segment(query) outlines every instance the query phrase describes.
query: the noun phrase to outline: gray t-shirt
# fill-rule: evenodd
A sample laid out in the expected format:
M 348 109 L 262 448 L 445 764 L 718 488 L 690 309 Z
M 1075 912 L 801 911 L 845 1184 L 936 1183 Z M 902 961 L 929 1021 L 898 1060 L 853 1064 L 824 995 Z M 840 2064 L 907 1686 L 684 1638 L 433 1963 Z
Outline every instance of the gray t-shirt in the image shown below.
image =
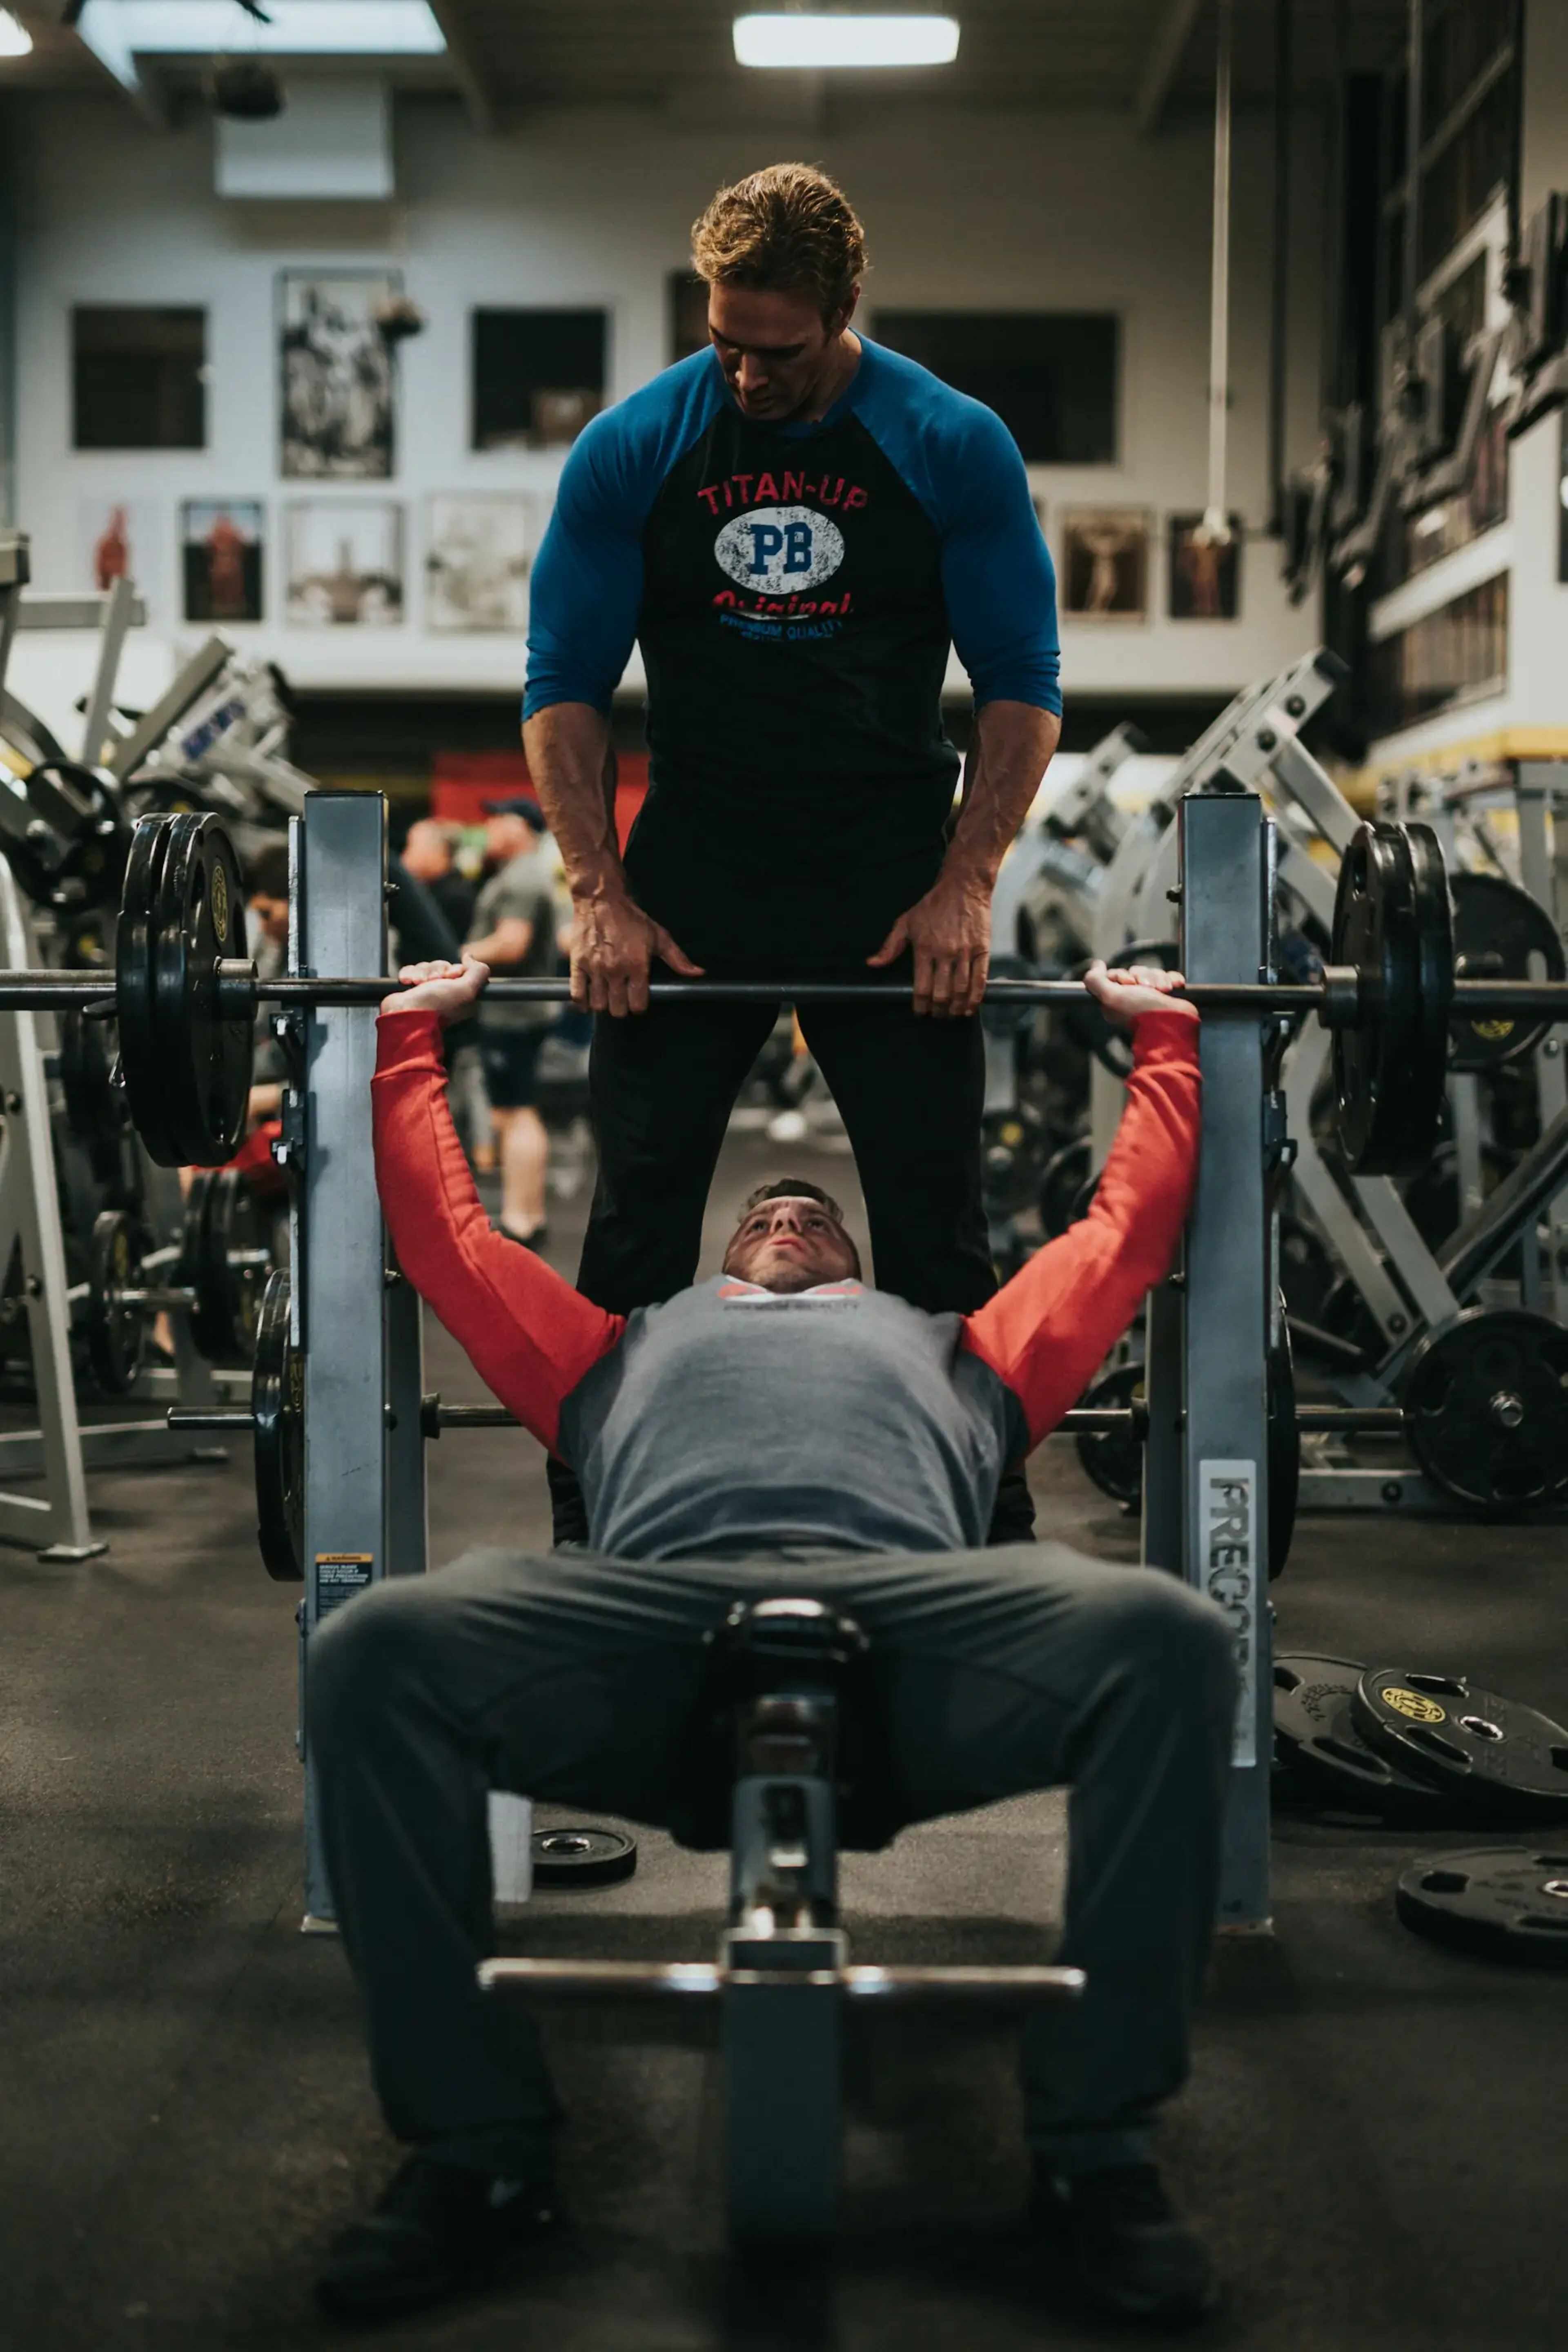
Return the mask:
M 547 978 L 554 975 L 557 964 L 556 926 L 552 859 L 548 854 L 535 848 L 520 854 L 485 882 L 478 895 L 468 933 L 469 943 L 486 939 L 506 919 L 522 919 L 533 927 L 528 952 L 520 963 L 492 967 L 495 978 Z M 479 1017 L 481 1028 L 496 1032 L 523 1033 L 552 1026 L 561 1008 L 553 1003 L 503 1003 L 486 998 L 479 1000 Z
M 982 1358 L 961 1346 L 961 1318 L 929 1314 L 856 1281 L 824 1285 L 798 1296 L 778 1296 L 722 1275 L 630 1316 L 619 1343 L 592 1367 L 563 1404 L 561 1447 L 583 1486 L 594 1548 L 617 1557 L 648 1559 L 770 1550 L 785 1542 L 883 1552 L 951 1550 L 984 1544 L 1003 1466 L 1028 1448 L 1021 1404 Z

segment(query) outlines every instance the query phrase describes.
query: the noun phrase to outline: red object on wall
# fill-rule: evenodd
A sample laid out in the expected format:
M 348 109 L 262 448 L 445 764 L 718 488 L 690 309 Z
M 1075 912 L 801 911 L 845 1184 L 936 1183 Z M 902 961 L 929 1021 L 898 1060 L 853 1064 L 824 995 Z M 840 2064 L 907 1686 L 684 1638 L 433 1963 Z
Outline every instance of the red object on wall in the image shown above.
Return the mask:
M 470 826 L 483 823 L 483 800 L 533 791 L 523 754 L 520 751 L 437 754 L 433 765 L 430 814 L 439 821 Z M 648 760 L 646 751 L 617 755 L 616 824 L 622 848 L 647 790 Z

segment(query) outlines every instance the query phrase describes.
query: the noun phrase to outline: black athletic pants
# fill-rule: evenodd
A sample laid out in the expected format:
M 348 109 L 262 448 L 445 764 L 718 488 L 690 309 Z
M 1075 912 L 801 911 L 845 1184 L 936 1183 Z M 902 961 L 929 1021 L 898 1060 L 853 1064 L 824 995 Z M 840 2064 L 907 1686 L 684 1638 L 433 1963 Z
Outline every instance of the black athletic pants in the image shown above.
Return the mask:
M 980 1021 L 917 1017 L 906 1004 L 816 1004 L 800 1008 L 801 1029 L 842 1113 L 865 1199 L 876 1283 L 928 1312 L 971 1312 L 994 1292 L 982 1193 L 981 1129 L 985 1078 Z M 590 1067 L 591 1108 L 600 1170 L 577 1280 L 581 1292 L 609 1312 L 622 1314 L 665 1300 L 694 1280 L 711 1179 L 735 1098 L 775 1021 L 778 1003 L 656 1005 L 641 1015 L 596 1017 Z M 1034 1522 L 1022 1472 L 1005 1480 L 992 1540 L 1026 1540 Z M 574 1479 L 552 1461 L 557 1540 L 586 1538 Z

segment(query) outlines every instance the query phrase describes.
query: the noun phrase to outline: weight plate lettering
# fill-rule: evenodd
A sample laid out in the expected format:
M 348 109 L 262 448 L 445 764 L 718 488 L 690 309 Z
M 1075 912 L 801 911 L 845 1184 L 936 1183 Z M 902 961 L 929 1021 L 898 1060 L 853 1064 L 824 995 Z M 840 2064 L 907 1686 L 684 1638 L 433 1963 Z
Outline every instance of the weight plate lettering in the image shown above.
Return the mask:
M 1568 1730 L 1523 1703 L 1473 1685 L 1468 1678 L 1389 1667 L 1370 1668 L 1359 1679 L 1352 1704 L 1355 1726 L 1378 1753 L 1468 1807 L 1516 1820 L 1568 1820 Z
M 1485 872 L 1456 871 L 1450 883 L 1454 909 L 1454 942 L 1460 977 L 1486 981 L 1512 979 L 1562 981 L 1568 973 L 1563 941 L 1550 915 L 1529 893 L 1503 877 Z M 1458 1072 L 1486 1070 L 1525 1056 L 1540 1041 L 1551 1024 L 1519 1017 L 1474 1022 L 1457 1018 L 1451 1029 L 1450 1066 Z
M 619 1883 L 634 1875 L 638 1859 L 636 1840 L 624 1832 L 599 1826 L 571 1825 L 535 1832 L 531 1840 L 533 1886 L 538 1889 L 575 1890 Z
M 178 1165 L 219 1165 L 230 1159 L 243 1136 L 254 1060 L 254 1011 L 247 1004 L 227 1018 L 218 1002 L 216 965 L 221 961 L 245 961 L 244 887 L 237 857 L 220 823 L 207 814 L 189 814 L 168 820 L 168 845 L 156 893 L 153 962 L 153 1032 L 165 1062 L 164 1095 L 168 1138 Z
M 1427 1336 L 1412 1358 L 1401 1397 L 1408 1440 L 1419 1466 L 1434 1484 L 1462 1503 L 1485 1510 L 1544 1509 L 1568 1498 L 1568 1332 L 1549 1318 L 1522 1308 L 1473 1307 Z
M 302 1582 L 304 1575 L 304 1363 L 294 1349 L 289 1335 L 290 1290 L 289 1271 L 279 1266 L 267 1280 L 258 1323 L 252 1381 L 256 1486 L 259 1546 L 268 1572 L 276 1581 Z
M 1362 1663 L 1309 1654 L 1278 1656 L 1273 1666 L 1276 1757 L 1324 1800 L 1344 1809 L 1373 1811 L 1384 1818 L 1415 1826 L 1440 1826 L 1464 1811 L 1438 1790 L 1374 1748 L 1356 1727 L 1352 1703 L 1364 1667 Z
M 1348 1167 L 1358 1174 L 1413 1174 L 1425 1163 L 1435 1139 L 1444 1098 L 1453 972 L 1452 919 L 1440 849 L 1429 826 L 1376 823 L 1359 827 L 1343 856 L 1336 898 L 1331 961 L 1360 971 L 1363 1018 L 1333 1032 L 1332 1066 L 1340 1143 Z
M 1420 1935 L 1481 1956 L 1534 1967 L 1568 1968 L 1568 1853 L 1510 1845 L 1460 1852 L 1415 1863 L 1401 1874 L 1396 1890 L 1396 1909 L 1403 1923 Z

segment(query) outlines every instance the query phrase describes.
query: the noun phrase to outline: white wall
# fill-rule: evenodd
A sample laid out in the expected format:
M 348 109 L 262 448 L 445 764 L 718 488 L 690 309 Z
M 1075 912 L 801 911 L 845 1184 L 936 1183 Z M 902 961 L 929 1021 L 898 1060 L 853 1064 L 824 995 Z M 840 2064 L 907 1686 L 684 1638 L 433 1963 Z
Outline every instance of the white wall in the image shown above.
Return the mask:
M 612 313 L 613 393 L 626 394 L 666 362 L 666 273 L 685 264 L 687 226 L 715 184 L 803 142 L 774 131 L 678 131 L 640 114 L 553 114 L 505 139 L 477 140 L 456 106 L 436 100 L 398 103 L 398 205 L 391 216 L 221 203 L 213 194 L 211 125 L 198 119 L 171 135 L 150 132 L 113 99 L 31 100 L 21 158 L 17 520 L 32 531 L 39 585 L 84 585 L 83 502 L 114 497 L 153 501 L 163 517 L 161 561 L 145 588 L 157 628 L 188 643 L 203 633 L 178 625 L 176 509 L 185 496 L 268 500 L 268 612 L 281 608 L 281 502 L 311 488 L 278 480 L 274 279 L 279 267 L 393 260 L 430 324 L 405 349 L 395 482 L 344 488 L 343 496 L 399 496 L 407 506 L 410 618 L 397 629 L 313 631 L 280 623 L 234 631 L 308 685 L 511 688 L 521 680 L 522 650 L 513 640 L 426 635 L 419 583 L 429 492 L 526 488 L 547 506 L 561 461 L 555 453 L 470 453 L 468 448 L 468 310 L 477 303 L 605 304 Z M 809 143 L 809 151 L 841 177 L 866 220 L 874 263 L 866 302 L 892 306 L 1114 309 L 1124 320 L 1122 455 L 1114 467 L 1033 469 L 1058 560 L 1060 509 L 1072 502 L 1141 502 L 1155 509 L 1153 614 L 1149 625 L 1069 625 L 1064 668 L 1068 692 L 1230 689 L 1291 659 L 1314 639 L 1313 613 L 1289 608 L 1278 581 L 1278 546 L 1258 540 L 1245 549 L 1241 619 L 1233 624 L 1164 620 L 1163 514 L 1205 503 L 1210 143 L 1201 122 L 1140 142 L 1124 118 L 932 113 Z M 205 302 L 209 313 L 208 448 L 203 453 L 73 454 L 69 448 L 68 312 L 73 301 Z M 1255 530 L 1264 523 L 1270 138 L 1265 121 L 1242 119 L 1237 133 L 1231 500 Z M 1289 455 L 1309 454 L 1316 432 L 1320 131 L 1302 117 L 1294 236 Z

